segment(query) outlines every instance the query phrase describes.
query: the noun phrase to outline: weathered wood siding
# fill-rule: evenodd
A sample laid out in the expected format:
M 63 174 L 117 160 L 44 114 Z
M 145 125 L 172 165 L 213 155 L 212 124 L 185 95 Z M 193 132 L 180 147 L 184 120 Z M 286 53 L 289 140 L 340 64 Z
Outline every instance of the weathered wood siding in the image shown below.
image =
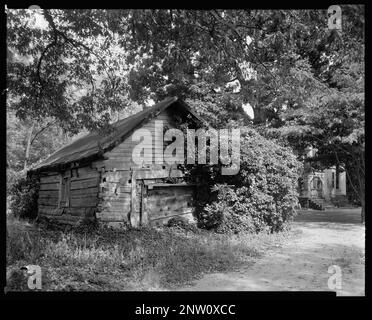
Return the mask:
M 99 193 L 100 201 L 96 215 L 99 220 L 106 222 L 123 222 L 128 221 L 131 207 L 131 183 L 129 182 L 130 176 L 130 171 L 103 171 L 102 173 Z
M 174 165 L 170 166 L 166 164 L 155 164 L 154 161 L 155 154 L 159 152 L 163 153 L 165 146 L 165 142 L 162 149 L 157 148 L 155 141 L 155 120 L 163 120 L 164 129 L 175 128 L 176 125 L 171 111 L 164 111 L 155 118 L 140 128 L 149 130 L 152 134 L 152 143 L 153 157 L 152 162 L 145 163 L 141 166 L 132 161 L 132 154 L 133 148 L 140 142 L 132 141 L 131 135 L 124 141 L 109 152 L 105 153 L 106 160 L 93 162 L 93 167 L 102 171 L 99 196 L 101 200 L 96 215 L 99 220 L 107 222 L 129 222 L 133 225 L 150 223 L 155 216 L 159 223 L 162 212 L 165 212 L 159 207 L 154 211 L 155 203 L 160 207 L 165 203 L 155 200 L 162 197 L 154 192 L 147 193 L 147 184 L 164 182 L 164 178 L 182 178 L 182 174 Z M 189 199 L 190 192 L 190 188 L 169 187 L 165 188 L 168 190 L 168 198 L 173 196 L 173 204 L 163 216 L 164 221 L 168 220 L 172 215 L 179 215 L 188 204 L 182 200 L 181 194 L 185 193 L 185 198 Z M 148 194 L 151 194 L 149 206 L 146 206 Z M 162 132 L 157 136 L 162 140 Z M 178 201 L 174 200 L 177 194 Z
M 178 215 L 182 216 L 187 215 L 189 218 L 193 211 L 193 207 L 192 203 L 194 190 L 191 186 L 183 187 L 178 186 L 172 187 L 160 187 L 162 186 L 148 190 L 145 203 L 145 209 L 148 214 L 147 220 L 150 225 L 162 224 L 168 221 L 172 217 Z
M 105 157 L 109 159 L 102 161 L 93 162 L 93 166 L 98 168 L 105 167 L 105 170 L 128 170 L 131 168 L 139 168 L 143 169 L 141 165 L 135 163 L 132 158 L 132 154 L 133 148 L 140 142 L 136 141 L 132 141 L 132 134 L 128 138 L 109 152 L 105 153 Z M 162 121 L 165 129 L 166 125 L 169 128 L 175 128 L 176 126 L 175 122 L 172 115 L 172 111 L 166 110 L 160 114 L 154 119 L 143 125 L 140 129 L 147 129 L 152 135 L 152 144 L 148 147 L 152 147 L 154 155 L 158 153 L 163 153 L 163 149 L 159 149 L 159 144 L 155 144 L 162 141 L 162 133 L 158 132 L 159 134 L 155 140 L 155 121 Z M 147 163 L 144 163 L 144 165 L 152 163 L 150 158 Z
M 56 209 L 58 209 L 58 203 L 59 199 L 61 176 L 56 172 L 51 173 L 44 173 L 40 178 L 40 187 L 38 201 L 38 211 L 39 215 L 52 215 L 56 214 Z
M 69 169 L 63 172 L 54 172 L 46 174 L 44 173 L 40 178 L 40 187 L 38 205 L 39 215 L 57 219 L 66 222 L 75 222 L 86 217 L 94 217 L 99 200 L 98 196 L 100 179 L 100 173 L 97 169 L 88 166 L 84 167 Z M 61 182 L 64 177 L 69 177 L 70 181 L 68 199 L 68 204 L 65 206 L 60 206 L 61 188 Z
M 167 185 L 152 188 L 148 185 L 164 183 L 166 178 L 182 178 L 182 172 L 178 170 L 175 165 L 171 166 L 166 164 L 154 164 L 155 153 L 163 153 L 166 145 L 163 141 L 163 148 L 159 148 L 156 143 L 155 138 L 162 139 L 163 131 L 155 135 L 155 120 L 163 120 L 164 131 L 170 128 L 176 128 L 174 111 L 166 110 L 140 128 L 150 130 L 152 137 L 153 160 L 143 164 L 136 164 L 132 159 L 133 148 L 140 142 L 132 140 L 131 134 L 121 143 L 110 151 L 105 153 L 103 159 L 91 162 L 89 166 L 70 169 L 64 172 L 45 173 L 40 179 L 41 185 L 39 197 L 39 215 L 55 218 L 61 221 L 74 223 L 79 220 L 86 217 L 96 218 L 100 221 L 110 223 L 117 223 L 128 222 L 132 225 L 137 226 L 141 224 L 155 224 L 164 222 L 173 216 L 190 214 L 191 210 L 192 188 Z M 61 185 L 63 177 L 70 177 L 69 200 L 67 207 L 60 206 L 61 192 Z

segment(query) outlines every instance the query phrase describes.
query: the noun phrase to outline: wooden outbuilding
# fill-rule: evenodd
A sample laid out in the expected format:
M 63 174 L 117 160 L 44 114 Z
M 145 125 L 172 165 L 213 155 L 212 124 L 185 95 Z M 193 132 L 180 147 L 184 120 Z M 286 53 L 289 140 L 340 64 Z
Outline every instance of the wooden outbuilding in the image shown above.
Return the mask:
M 128 223 L 132 226 L 163 224 L 173 216 L 183 216 L 192 220 L 194 186 L 185 182 L 183 178 L 183 173 L 174 165 L 158 164 L 154 161 L 140 164 L 134 162 L 132 158 L 133 148 L 139 143 L 132 140 L 132 135 L 136 130 L 141 128 L 148 129 L 156 139 L 162 139 L 163 132 L 156 132 L 155 120 L 161 120 L 165 128 L 179 128 L 181 123 L 192 123 L 195 128 L 200 127 L 204 121 L 193 112 L 187 104 L 175 97 L 170 97 L 127 118 L 112 124 L 114 131 L 104 136 L 96 132 L 89 133 L 57 151 L 30 172 L 29 174 L 38 176 L 40 180 L 40 188 L 38 202 L 38 217 L 44 217 L 66 223 L 74 224 L 83 219 L 96 219 L 101 222 L 112 224 Z M 151 148 L 155 153 L 164 151 L 164 145 L 157 150 L 156 143 Z

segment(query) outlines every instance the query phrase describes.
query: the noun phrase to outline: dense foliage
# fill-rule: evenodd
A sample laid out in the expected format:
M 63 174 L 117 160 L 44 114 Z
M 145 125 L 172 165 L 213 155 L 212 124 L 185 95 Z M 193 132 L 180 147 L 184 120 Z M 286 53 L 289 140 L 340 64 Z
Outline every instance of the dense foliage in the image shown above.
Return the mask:
M 327 10 L 112 10 L 7 10 L 8 36 L 9 49 L 14 52 L 9 59 L 8 70 L 9 91 L 21 97 L 15 106 L 18 116 L 42 118 L 48 115 L 57 118 L 65 128 L 76 130 L 106 123 L 110 117 L 110 111 L 126 107 L 129 99 L 143 103 L 149 98 L 158 100 L 169 94 L 201 101 L 232 95 L 239 103 L 248 102 L 254 107 L 256 121 L 277 120 L 286 103 L 290 108 L 305 104 L 314 92 L 332 83 L 331 76 L 332 70 L 339 67 L 340 57 L 347 56 L 349 51 L 355 49 L 357 44 L 364 41 L 364 6 L 342 6 L 343 32 L 342 37 L 334 30 L 327 29 Z
M 323 169 L 337 165 L 342 171 L 346 171 L 348 182 L 348 192 L 358 196 L 362 209 L 361 217 L 364 222 L 365 202 L 365 82 L 364 45 L 362 41 L 355 41 L 352 48 L 348 49 L 346 57 L 344 51 L 334 54 L 333 58 L 337 67 L 333 65 L 327 71 L 330 84 L 320 92 L 316 91 L 306 105 L 299 106 L 295 108 L 287 110 L 281 114 L 286 124 L 272 131 L 278 132 L 299 149 L 309 146 L 316 148 L 317 153 L 315 158 L 309 160 L 313 167 Z M 344 45 L 351 45 L 344 41 Z
M 13 214 L 17 217 L 28 219 L 35 219 L 37 216 L 38 207 L 37 207 L 39 184 L 38 179 L 34 177 L 30 177 L 24 178 L 25 177 L 20 177 L 17 182 L 13 184 L 10 190 L 10 208 Z
M 223 176 L 218 174 L 219 166 L 196 168 L 192 172 L 192 176 L 197 177 L 200 185 L 198 188 L 197 199 L 199 225 L 204 228 L 213 229 L 219 232 L 238 232 L 245 231 L 256 232 L 264 230 L 274 232 L 282 230 L 295 214 L 295 207 L 297 203 L 297 182 L 300 171 L 300 165 L 291 149 L 281 146 L 273 141 L 269 141 L 253 130 L 247 128 L 241 131 L 241 155 L 240 170 L 238 174 L 230 176 Z
M 40 123 L 46 119 L 54 121 L 65 131 L 77 133 L 83 129 L 104 128 L 117 110 L 126 110 L 132 100 L 141 104 L 152 99 L 156 102 L 168 95 L 176 95 L 186 100 L 197 113 L 207 118 L 214 127 L 249 125 L 253 121 L 244 113 L 243 106 L 249 103 L 253 109 L 255 126 L 260 126 L 263 134 L 285 139 L 297 151 L 310 146 L 318 149 L 318 162 L 310 162 L 324 168 L 336 165 L 346 172 L 349 184 L 358 196 L 364 212 L 365 203 L 364 84 L 365 9 L 363 5 L 342 5 L 342 32 L 327 28 L 327 10 L 188 10 L 60 10 L 56 9 L 26 10 L 7 9 L 8 72 L 7 76 L 8 96 L 14 98 L 10 106 L 17 118 Z

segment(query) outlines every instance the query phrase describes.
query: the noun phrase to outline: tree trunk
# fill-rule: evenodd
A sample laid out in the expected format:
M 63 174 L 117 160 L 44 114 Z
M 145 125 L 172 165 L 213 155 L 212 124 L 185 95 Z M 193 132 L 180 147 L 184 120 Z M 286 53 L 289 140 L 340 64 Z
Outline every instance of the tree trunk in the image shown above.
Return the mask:
M 34 127 L 34 124 L 32 124 L 27 142 L 25 153 L 24 168 L 25 171 L 27 168 L 29 157 L 31 145 L 32 135 Z
M 358 177 L 359 185 L 359 195 L 362 208 L 361 211 L 361 223 L 364 223 L 365 221 L 365 179 L 364 175 L 362 175 Z
M 266 110 L 259 106 L 255 106 L 253 109 L 254 114 L 254 118 L 253 120 L 255 124 L 262 124 L 266 122 L 267 116 L 267 110 Z
M 364 223 L 365 221 L 365 180 L 364 167 L 363 169 L 359 162 L 358 164 L 357 171 L 357 178 L 359 190 L 359 195 L 361 203 L 362 208 L 361 213 L 361 223 Z
M 346 171 L 347 178 L 349 181 L 350 185 L 358 196 L 362 207 L 361 212 L 361 223 L 365 223 L 365 175 L 363 171 L 356 165 L 355 167 L 350 170 L 350 168 L 347 168 Z M 356 169 L 354 168 L 357 167 Z
M 365 223 L 365 202 L 364 195 L 362 200 L 361 198 L 361 203 L 362 207 L 361 212 L 361 223 Z

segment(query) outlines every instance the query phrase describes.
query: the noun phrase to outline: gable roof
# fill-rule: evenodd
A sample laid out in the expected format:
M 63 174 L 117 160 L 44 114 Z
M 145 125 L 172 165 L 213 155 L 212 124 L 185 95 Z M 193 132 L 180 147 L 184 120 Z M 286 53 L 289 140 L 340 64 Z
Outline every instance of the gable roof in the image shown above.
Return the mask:
M 206 122 L 194 113 L 188 106 L 187 104 L 175 97 L 169 97 L 156 104 L 141 111 L 131 116 L 113 123 L 114 131 L 108 135 L 102 135 L 97 132 L 92 132 L 80 138 L 61 148 L 55 152 L 29 172 L 41 171 L 48 168 L 56 168 L 68 164 L 72 162 L 79 161 L 101 155 L 110 150 L 123 141 L 133 130 L 157 116 L 157 115 L 171 106 L 176 105 L 186 112 L 191 114 L 196 122 L 202 123 Z

